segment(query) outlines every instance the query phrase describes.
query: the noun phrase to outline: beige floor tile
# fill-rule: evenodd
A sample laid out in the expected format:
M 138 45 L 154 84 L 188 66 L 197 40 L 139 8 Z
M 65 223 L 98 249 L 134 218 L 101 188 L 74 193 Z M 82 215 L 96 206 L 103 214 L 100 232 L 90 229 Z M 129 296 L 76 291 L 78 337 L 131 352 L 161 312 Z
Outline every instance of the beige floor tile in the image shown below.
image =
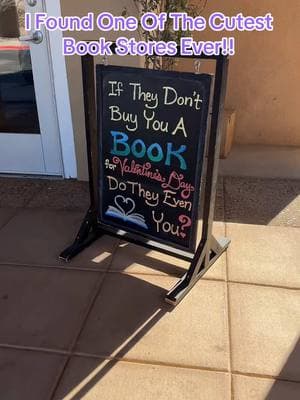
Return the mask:
M 232 349 L 233 371 L 260 374 L 300 381 L 300 349 L 299 345 L 300 323 L 300 290 L 293 290 L 234 284 L 230 284 L 230 301 L 231 323 Z
M 0 208 L 0 230 L 17 212 L 17 210 L 12 208 Z
M 236 224 L 227 224 L 227 235 L 232 241 L 228 251 L 228 272 L 230 280 L 293 287 L 300 287 L 300 229 L 283 227 Z
M 156 251 L 152 251 L 142 247 L 123 242 L 119 245 L 112 262 L 110 269 L 116 271 L 124 271 L 128 273 L 167 274 L 178 276 L 182 276 L 186 271 L 190 264 L 175 257 L 169 256 Z M 204 276 L 207 279 L 216 279 L 225 280 L 226 276 L 226 256 L 224 253 Z M 216 238 L 225 235 L 225 224 L 221 222 L 216 222 L 214 225 L 213 232 Z
M 229 400 L 229 379 L 227 375 L 223 373 L 205 372 L 197 370 L 149 365 L 131 363 L 108 361 L 77 357 L 73 357 L 64 375 L 55 397 L 55 400 L 70 400 L 75 398 L 87 400 L 116 400 L 123 399 L 138 400 L 142 399 L 147 400 L 163 400 L 167 399 L 178 400 Z
M 76 347 L 78 351 L 100 355 L 131 359 L 153 361 L 175 364 L 227 369 L 228 359 L 227 322 L 225 308 L 225 286 L 224 282 L 199 281 L 184 300 L 175 308 L 167 305 L 164 301 L 165 291 L 173 286 L 177 279 L 162 276 L 144 275 L 108 274 L 105 279 L 102 291 L 96 302 Z
M 63 367 L 64 357 L 52 354 L 48 354 L 28 351 L 21 351 L 17 350 L 0 348 L 0 394 L 1 400 L 45 400 L 49 399 L 50 393 L 57 378 Z
M 74 338 L 79 328 L 92 295 L 95 293 L 96 285 L 103 275 L 92 272 L 87 272 L 53 269 L 21 267 L 9 267 L 2 265 L 0 269 L 0 319 L 1 323 L 0 334 L 0 344 L 21 345 L 50 348 L 67 349 Z
M 300 396 L 300 383 L 295 383 L 284 381 L 262 378 L 250 377 L 233 375 L 233 391 L 235 400 L 284 400 L 282 399 L 291 400 L 299 400 Z
M 269 225 L 282 226 L 287 226 L 300 227 L 300 192 L 299 188 L 295 194 L 295 195 L 287 205 L 276 215 L 274 217 L 271 221 L 270 219 Z M 297 186 L 300 186 L 300 182 L 299 185 Z
M 77 256 L 68 264 L 58 259 L 59 253 L 72 243 L 78 231 L 84 216 L 85 215 L 81 212 L 38 210 L 30 210 L 28 209 L 23 211 L 10 221 L 0 232 L 0 244 L 1 248 L 0 257 L 0 262 L 5 263 L 12 263 L 36 265 L 58 265 L 72 267 L 85 267 L 106 270 L 111 260 L 111 254 L 117 243 L 116 239 L 106 236 L 98 240 L 92 245 Z

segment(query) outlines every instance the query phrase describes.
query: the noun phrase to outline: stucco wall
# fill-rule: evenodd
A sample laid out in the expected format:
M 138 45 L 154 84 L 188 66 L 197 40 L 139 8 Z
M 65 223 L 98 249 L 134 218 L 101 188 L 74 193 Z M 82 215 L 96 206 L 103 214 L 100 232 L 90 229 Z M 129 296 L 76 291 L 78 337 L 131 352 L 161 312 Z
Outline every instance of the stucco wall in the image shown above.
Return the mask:
M 244 0 L 239 2 L 235 0 L 208 0 L 203 16 L 208 17 L 212 12 L 220 11 L 227 15 L 235 15 L 241 12 L 245 15 L 264 15 L 268 12 L 272 12 L 274 19 L 274 32 L 237 32 L 232 35 L 236 38 L 237 54 L 230 59 L 229 78 L 226 106 L 237 110 L 236 131 L 235 142 L 243 144 L 254 144 L 300 146 L 300 67 L 300 54 L 299 50 L 300 36 L 300 0 L 291 0 L 287 3 L 279 0 Z M 198 40 L 217 40 L 225 34 L 208 31 L 195 33 L 194 38 Z M 192 69 L 191 65 L 186 63 L 181 69 Z M 197 0 L 193 3 L 203 4 Z
M 82 180 L 86 180 L 88 176 L 87 171 L 87 165 L 85 131 L 82 86 L 80 56 L 66 57 L 66 61 L 68 78 L 73 125 L 74 131 L 77 163 L 78 175 L 78 179 Z M 92 11 L 97 14 L 103 11 L 108 11 L 116 15 L 120 15 L 125 6 L 129 15 L 136 15 L 137 11 L 132 0 L 89 0 L 83 1 L 65 0 L 61 0 L 62 15 L 74 15 L 83 16 Z M 110 33 L 102 34 L 98 31 L 93 32 L 67 32 L 64 36 L 70 36 L 80 40 L 96 40 L 101 36 L 105 37 L 109 40 L 115 40 L 117 33 Z M 135 57 L 118 57 L 114 56 L 109 59 L 110 64 L 133 66 L 137 66 L 141 65 L 142 60 Z M 97 58 L 96 62 L 102 62 L 102 58 Z M 127 35 L 122 33 L 123 37 Z

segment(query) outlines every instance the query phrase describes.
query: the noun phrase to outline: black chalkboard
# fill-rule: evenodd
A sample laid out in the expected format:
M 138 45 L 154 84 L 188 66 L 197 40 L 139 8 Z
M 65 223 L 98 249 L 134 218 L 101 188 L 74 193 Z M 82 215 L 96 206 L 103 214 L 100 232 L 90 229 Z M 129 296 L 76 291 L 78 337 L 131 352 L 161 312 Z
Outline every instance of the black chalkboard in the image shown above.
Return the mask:
M 195 251 L 201 173 L 203 164 L 211 83 L 211 75 L 158 71 L 136 68 L 96 65 L 99 150 L 99 198 L 98 219 L 99 223 L 140 235 L 147 238 L 179 248 L 191 251 Z

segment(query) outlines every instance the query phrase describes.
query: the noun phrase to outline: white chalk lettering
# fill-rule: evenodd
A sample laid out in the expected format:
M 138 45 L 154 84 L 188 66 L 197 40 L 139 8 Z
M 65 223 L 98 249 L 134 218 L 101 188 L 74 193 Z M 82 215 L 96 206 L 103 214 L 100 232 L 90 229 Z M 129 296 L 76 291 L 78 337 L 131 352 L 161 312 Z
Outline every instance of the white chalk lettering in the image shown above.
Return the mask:
M 111 121 L 117 121 L 115 122 L 121 121 L 129 123 L 130 124 L 126 124 L 126 129 L 130 131 L 136 131 L 138 128 L 138 118 L 136 114 L 133 114 L 125 112 L 121 112 L 119 106 L 110 106 L 109 108 L 111 113 L 110 116 Z

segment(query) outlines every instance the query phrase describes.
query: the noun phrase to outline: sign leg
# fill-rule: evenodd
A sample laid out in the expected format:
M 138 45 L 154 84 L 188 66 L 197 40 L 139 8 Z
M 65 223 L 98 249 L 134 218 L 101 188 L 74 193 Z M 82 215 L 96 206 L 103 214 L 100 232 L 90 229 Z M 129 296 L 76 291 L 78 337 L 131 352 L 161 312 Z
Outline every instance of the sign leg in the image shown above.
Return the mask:
M 166 302 L 175 306 L 183 299 L 197 282 L 209 269 L 229 246 L 230 240 L 224 237 L 216 239 L 212 235 L 210 242 L 210 248 L 208 253 L 206 245 L 202 246 L 202 250 L 200 254 L 196 253 L 190 268 L 187 272 L 166 295 L 165 300 Z
M 67 248 L 60 254 L 59 259 L 64 260 L 62 261 L 68 262 L 74 257 L 91 244 L 101 236 L 104 234 L 99 228 L 97 224 L 97 219 L 95 214 L 93 211 L 89 210 L 86 215 L 81 225 L 77 235 L 72 245 Z

